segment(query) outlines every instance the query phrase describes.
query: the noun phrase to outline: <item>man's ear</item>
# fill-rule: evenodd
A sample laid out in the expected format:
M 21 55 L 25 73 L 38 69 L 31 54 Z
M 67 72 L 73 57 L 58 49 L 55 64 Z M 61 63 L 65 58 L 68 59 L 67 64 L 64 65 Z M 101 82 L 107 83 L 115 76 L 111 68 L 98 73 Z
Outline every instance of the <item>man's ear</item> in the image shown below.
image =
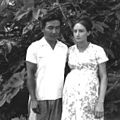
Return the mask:
M 41 31 L 44 32 L 44 31 L 43 27 Z

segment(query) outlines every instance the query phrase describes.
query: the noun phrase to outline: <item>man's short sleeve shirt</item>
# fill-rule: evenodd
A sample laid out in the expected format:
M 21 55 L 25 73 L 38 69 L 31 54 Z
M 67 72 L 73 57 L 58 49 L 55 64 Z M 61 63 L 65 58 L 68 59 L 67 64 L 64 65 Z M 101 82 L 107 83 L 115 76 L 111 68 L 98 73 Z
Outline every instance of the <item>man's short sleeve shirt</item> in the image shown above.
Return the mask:
M 57 41 L 57 43 L 54 49 L 54 51 L 47 42 L 44 37 L 42 39 L 31 44 L 28 48 L 26 57 L 26 61 L 28 61 L 32 63 L 37 64 L 36 81 L 36 95 L 38 100 L 52 100 L 57 99 L 62 97 L 62 93 L 64 78 L 64 71 L 67 55 L 68 49 L 66 45 L 59 41 Z

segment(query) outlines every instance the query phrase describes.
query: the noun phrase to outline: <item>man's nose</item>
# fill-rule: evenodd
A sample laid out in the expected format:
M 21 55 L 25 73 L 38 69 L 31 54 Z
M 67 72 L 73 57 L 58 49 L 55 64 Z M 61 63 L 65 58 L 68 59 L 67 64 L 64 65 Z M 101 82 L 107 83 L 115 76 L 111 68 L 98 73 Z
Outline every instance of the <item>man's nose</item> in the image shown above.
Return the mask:
M 58 31 L 54 28 L 52 31 L 52 33 L 56 33 Z

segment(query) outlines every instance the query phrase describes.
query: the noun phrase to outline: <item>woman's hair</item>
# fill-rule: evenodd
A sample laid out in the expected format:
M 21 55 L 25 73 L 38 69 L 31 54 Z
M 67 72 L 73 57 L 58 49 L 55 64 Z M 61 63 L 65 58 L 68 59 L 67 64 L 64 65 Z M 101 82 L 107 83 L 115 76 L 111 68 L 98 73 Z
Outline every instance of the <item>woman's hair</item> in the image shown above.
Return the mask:
M 73 25 L 73 27 L 78 23 L 82 24 L 86 29 L 87 31 L 91 31 L 92 29 L 92 25 L 93 27 L 92 22 L 89 17 L 85 17 L 87 16 L 83 17 L 82 17 L 76 21 Z

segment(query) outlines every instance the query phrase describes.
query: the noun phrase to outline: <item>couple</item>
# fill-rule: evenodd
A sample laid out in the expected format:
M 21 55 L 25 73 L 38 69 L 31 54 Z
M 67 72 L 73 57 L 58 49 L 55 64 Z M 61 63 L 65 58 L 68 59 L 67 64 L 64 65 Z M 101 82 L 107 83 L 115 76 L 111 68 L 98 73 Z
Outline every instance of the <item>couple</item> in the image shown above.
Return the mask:
M 26 58 L 27 72 L 28 77 L 27 82 L 27 86 L 29 91 L 30 97 L 30 111 L 29 120 L 99 120 L 104 120 L 104 101 L 107 85 L 106 62 L 108 59 L 102 47 L 88 42 L 89 36 L 92 28 L 92 24 L 88 17 L 84 17 L 79 19 L 73 26 L 74 45 L 69 48 L 64 44 L 57 39 L 60 34 L 61 18 L 54 15 L 50 15 L 43 18 L 42 21 L 42 30 L 45 36 L 40 40 L 33 43 L 28 47 Z M 64 74 L 65 64 L 68 59 L 68 64 L 71 70 L 67 75 L 64 84 Z

